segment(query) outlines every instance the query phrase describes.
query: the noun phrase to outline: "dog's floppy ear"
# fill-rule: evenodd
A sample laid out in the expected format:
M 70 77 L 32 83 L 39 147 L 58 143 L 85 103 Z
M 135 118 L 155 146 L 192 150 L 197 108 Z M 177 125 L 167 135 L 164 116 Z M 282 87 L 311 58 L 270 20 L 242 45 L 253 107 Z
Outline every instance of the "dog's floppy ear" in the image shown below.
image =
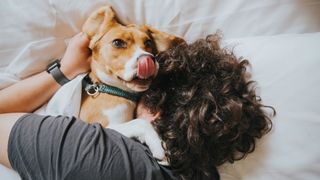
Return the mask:
M 116 20 L 115 14 L 111 7 L 112 6 L 104 6 L 93 12 L 89 17 L 84 24 L 82 28 L 82 31 L 87 34 L 90 40 L 89 48 L 93 49 L 94 46 L 98 40 L 102 38 L 103 35 L 107 32 L 113 27 L 119 25 L 119 24 Z
M 146 31 L 150 34 L 154 41 L 158 52 L 157 53 L 163 52 L 164 51 L 170 48 L 178 45 L 182 43 L 187 43 L 182 38 L 163 32 L 151 27 L 147 26 L 143 26 L 143 29 L 148 30 Z

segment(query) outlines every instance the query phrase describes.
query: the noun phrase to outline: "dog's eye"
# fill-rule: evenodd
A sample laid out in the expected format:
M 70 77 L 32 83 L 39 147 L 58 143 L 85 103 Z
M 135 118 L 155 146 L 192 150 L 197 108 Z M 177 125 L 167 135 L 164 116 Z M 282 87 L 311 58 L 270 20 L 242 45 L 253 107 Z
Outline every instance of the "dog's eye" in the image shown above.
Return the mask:
M 153 44 L 152 40 L 149 39 L 144 42 L 145 47 L 150 48 L 151 48 Z
M 116 48 L 126 48 L 127 47 L 127 43 L 121 39 L 116 39 L 112 41 L 112 45 Z

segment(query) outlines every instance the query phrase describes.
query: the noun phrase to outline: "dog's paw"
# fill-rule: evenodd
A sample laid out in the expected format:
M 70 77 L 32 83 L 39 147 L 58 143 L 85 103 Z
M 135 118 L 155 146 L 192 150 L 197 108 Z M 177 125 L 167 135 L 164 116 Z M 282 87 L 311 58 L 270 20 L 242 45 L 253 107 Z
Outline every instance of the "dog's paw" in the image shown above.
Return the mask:
M 165 157 L 165 152 L 162 146 L 161 145 L 161 141 L 159 141 L 155 138 L 150 139 L 145 142 L 149 148 L 152 153 L 153 157 L 160 161 L 164 159 Z
M 149 148 L 155 158 L 159 160 L 163 160 L 165 156 L 165 152 L 162 146 L 161 140 L 159 136 L 149 121 L 142 119 L 135 119 L 133 120 L 123 124 L 111 125 L 108 126 L 108 128 L 113 129 L 130 138 L 135 138 L 142 143 L 145 143 Z
M 163 160 L 165 156 L 165 154 L 164 150 L 162 146 L 161 140 L 159 136 L 149 121 L 142 119 L 136 119 L 130 122 L 134 124 L 135 125 L 131 127 L 134 127 L 136 131 L 136 133 L 132 136 L 136 138 L 140 141 L 140 142 L 145 143 L 149 148 L 155 158 L 159 160 Z
M 149 148 L 155 158 L 159 160 L 163 160 L 165 157 L 165 152 L 162 145 L 162 142 L 159 136 L 156 132 L 152 126 L 149 122 L 146 122 L 150 124 L 145 130 L 145 135 L 144 133 L 145 139 L 145 143 Z

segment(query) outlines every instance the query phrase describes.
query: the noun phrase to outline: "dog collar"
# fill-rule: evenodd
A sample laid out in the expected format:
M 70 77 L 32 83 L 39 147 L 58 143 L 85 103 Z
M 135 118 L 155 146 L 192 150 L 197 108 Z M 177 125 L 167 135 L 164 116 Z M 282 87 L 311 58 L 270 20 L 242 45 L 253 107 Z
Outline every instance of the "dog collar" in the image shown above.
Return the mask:
M 97 83 L 92 82 L 91 78 L 87 75 L 84 79 L 83 84 L 84 82 L 83 87 L 84 85 L 85 90 L 89 96 L 95 96 L 99 94 L 97 93 L 106 93 L 112 95 L 118 96 L 130 100 L 134 102 L 137 102 L 139 99 L 141 95 L 140 93 L 135 93 L 129 92 L 119 88 L 109 85 L 102 83 L 97 84 Z

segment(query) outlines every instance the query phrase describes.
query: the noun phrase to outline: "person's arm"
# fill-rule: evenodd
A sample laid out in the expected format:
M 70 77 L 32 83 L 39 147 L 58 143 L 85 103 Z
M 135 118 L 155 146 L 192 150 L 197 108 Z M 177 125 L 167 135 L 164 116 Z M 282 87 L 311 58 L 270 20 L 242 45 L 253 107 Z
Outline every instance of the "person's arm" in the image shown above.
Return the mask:
M 0 114 L 0 138 L 0 164 L 1 164 L 9 168 L 11 168 L 11 166 L 8 157 L 8 142 L 11 130 L 14 125 L 19 118 L 25 114 L 23 113 L 10 113 L 8 114 Z
M 49 100 L 51 96 L 55 93 L 60 86 L 48 72 L 42 72 L 38 74 L 23 80 L 11 86 L 0 91 L 0 159 L 0 163 L 10 168 L 7 152 L 8 141 L 10 132 L 14 124 L 24 113 L 11 113 L 14 112 L 32 112 Z M 90 69 L 90 51 L 88 48 L 89 40 L 86 35 L 80 33 L 71 38 L 64 56 L 61 61 L 61 71 L 65 74 L 68 79 L 72 79 L 78 74 L 86 72 Z M 10 114 L 3 114 L 8 113 Z
M 56 92 L 60 86 L 53 78 L 52 75 L 46 72 L 43 72 L 23 80 L 11 86 L 0 91 L 0 113 L 21 112 L 32 112 L 48 101 L 52 96 Z M 90 51 L 88 48 L 89 40 L 85 34 L 79 33 L 73 37 L 70 41 L 65 54 L 61 61 L 61 71 L 65 74 L 68 79 L 72 79 L 76 76 L 81 73 L 87 72 L 90 68 Z

